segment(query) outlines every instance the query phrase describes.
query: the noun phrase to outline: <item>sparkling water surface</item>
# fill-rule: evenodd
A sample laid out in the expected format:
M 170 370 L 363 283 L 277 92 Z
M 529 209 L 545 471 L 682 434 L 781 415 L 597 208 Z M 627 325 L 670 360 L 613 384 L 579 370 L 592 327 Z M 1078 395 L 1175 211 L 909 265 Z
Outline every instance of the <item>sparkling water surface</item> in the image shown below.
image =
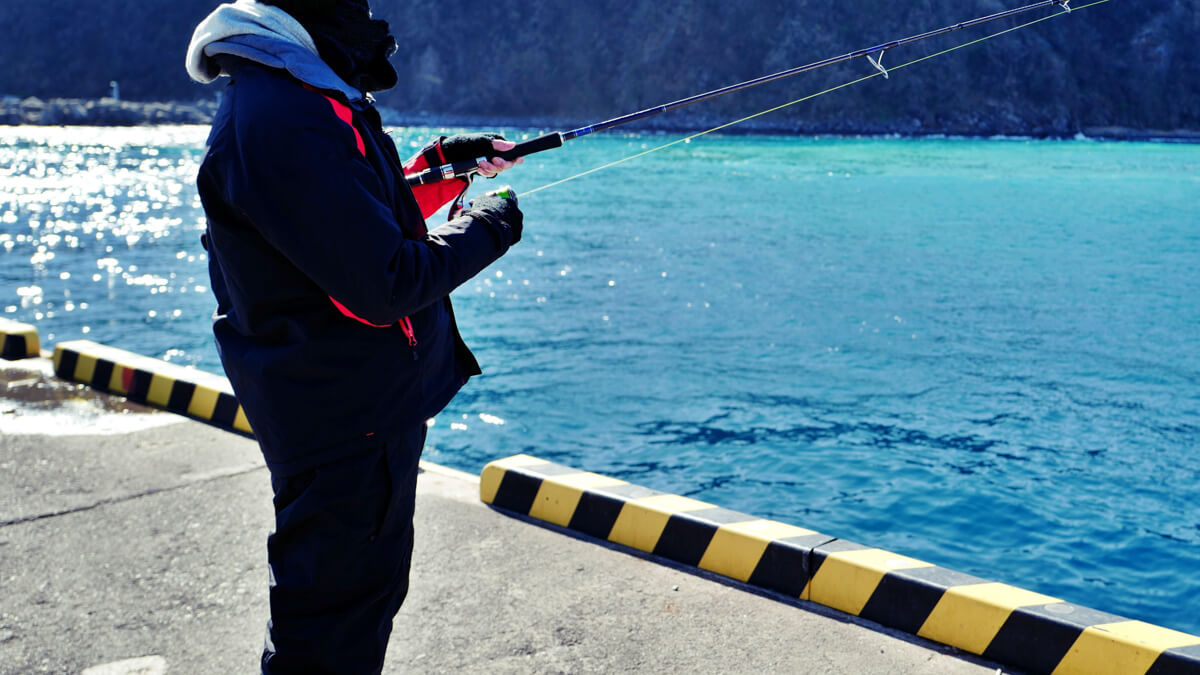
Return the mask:
M 674 147 L 521 199 L 527 222 L 523 243 L 455 294 L 460 324 L 485 369 L 434 422 L 426 457 L 471 472 L 497 457 L 523 452 L 846 538 L 1133 618 L 1200 634 L 1200 146 L 1080 141 L 847 139 L 712 136 Z M 198 126 L 116 129 L 0 127 L 0 315 L 37 324 L 45 342 L 84 338 L 220 373 L 209 329 L 212 310 L 194 179 L 206 131 Z M 533 157 L 503 178 L 521 192 L 675 139 L 662 135 L 608 134 L 573 141 L 561 150 Z M 439 129 L 396 129 L 398 144 L 413 150 Z

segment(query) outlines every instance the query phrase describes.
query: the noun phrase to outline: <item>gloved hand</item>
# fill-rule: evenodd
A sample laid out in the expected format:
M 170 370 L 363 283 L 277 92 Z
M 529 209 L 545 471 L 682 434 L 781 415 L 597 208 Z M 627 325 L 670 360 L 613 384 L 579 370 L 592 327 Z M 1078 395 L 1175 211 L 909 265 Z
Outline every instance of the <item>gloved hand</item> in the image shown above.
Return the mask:
M 509 242 L 510 246 L 520 241 L 523 229 L 523 214 L 519 208 L 516 193 L 510 187 L 506 186 L 497 190 L 491 191 L 473 200 L 466 213 L 480 212 L 486 216 L 490 216 L 497 220 L 502 227 L 507 227 L 510 233 Z M 509 196 L 500 196 L 502 193 Z
M 490 179 L 500 172 L 523 162 L 523 158 L 511 161 L 498 158 L 498 152 L 516 147 L 514 143 L 505 139 L 502 135 L 495 133 L 480 133 L 476 134 L 462 134 L 442 138 L 440 142 L 442 153 L 448 164 L 484 159 L 479 164 L 481 174 Z
M 442 138 L 441 143 L 442 151 L 448 163 L 454 163 L 484 158 L 491 158 L 496 156 L 492 141 L 501 140 L 506 140 L 501 134 L 493 133 L 478 133 L 476 134 L 461 134 Z

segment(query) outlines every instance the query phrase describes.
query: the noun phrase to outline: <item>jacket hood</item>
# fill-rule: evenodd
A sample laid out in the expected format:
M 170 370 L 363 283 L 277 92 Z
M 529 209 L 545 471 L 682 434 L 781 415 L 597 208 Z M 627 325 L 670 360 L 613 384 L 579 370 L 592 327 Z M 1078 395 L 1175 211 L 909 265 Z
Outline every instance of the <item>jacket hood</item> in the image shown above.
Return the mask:
M 229 75 L 230 60 L 219 57 L 230 56 L 255 62 L 271 68 L 284 69 L 301 81 L 316 88 L 341 92 L 351 102 L 366 99 L 363 92 L 347 83 L 322 60 L 311 36 L 299 22 L 282 9 L 252 0 L 237 0 L 231 4 L 222 4 L 196 27 L 187 51 L 186 64 L 188 73 L 195 81 L 205 84 L 215 81 L 218 77 Z

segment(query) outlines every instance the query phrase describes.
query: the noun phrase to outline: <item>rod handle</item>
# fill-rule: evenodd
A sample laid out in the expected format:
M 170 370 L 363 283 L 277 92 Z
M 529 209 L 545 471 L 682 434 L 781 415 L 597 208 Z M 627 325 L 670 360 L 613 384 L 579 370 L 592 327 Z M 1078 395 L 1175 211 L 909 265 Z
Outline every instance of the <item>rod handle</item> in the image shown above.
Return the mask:
M 564 144 L 564 140 L 560 132 L 552 132 L 518 144 L 513 149 L 497 153 L 488 157 L 499 157 L 506 160 L 511 161 L 524 156 L 560 147 Z

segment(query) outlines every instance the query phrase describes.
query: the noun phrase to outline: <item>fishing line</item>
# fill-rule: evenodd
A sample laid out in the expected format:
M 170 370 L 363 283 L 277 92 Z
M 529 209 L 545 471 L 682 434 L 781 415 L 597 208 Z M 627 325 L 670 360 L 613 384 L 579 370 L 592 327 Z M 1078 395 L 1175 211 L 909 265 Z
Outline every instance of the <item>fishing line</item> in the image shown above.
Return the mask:
M 561 147 L 567 141 L 641 120 L 683 107 L 822 68 L 863 57 L 887 79 L 890 73 L 882 64 L 883 55 L 889 50 L 959 30 L 988 23 L 1056 5 L 1070 12 L 1070 0 L 1039 0 L 1031 4 L 1006 10 L 885 43 L 744 81 L 572 130 L 551 132 L 516 144 L 512 149 L 497 152 L 495 156 L 511 161 L 521 157 Z M 480 166 L 487 158 L 465 160 L 428 168 L 422 171 L 404 176 L 411 188 L 456 178 L 468 178 L 480 172 Z
M 640 152 L 518 194 L 523 200 L 534 194 L 666 149 L 783 109 L 856 84 L 881 76 L 887 77 L 886 72 L 877 61 L 872 60 L 872 64 L 878 71 L 871 74 L 751 115 Z M 1095 0 L 1094 2 L 1045 16 L 1014 27 L 888 68 L 887 71 L 894 71 L 986 41 L 1066 14 L 1109 2 L 1111 0 Z

